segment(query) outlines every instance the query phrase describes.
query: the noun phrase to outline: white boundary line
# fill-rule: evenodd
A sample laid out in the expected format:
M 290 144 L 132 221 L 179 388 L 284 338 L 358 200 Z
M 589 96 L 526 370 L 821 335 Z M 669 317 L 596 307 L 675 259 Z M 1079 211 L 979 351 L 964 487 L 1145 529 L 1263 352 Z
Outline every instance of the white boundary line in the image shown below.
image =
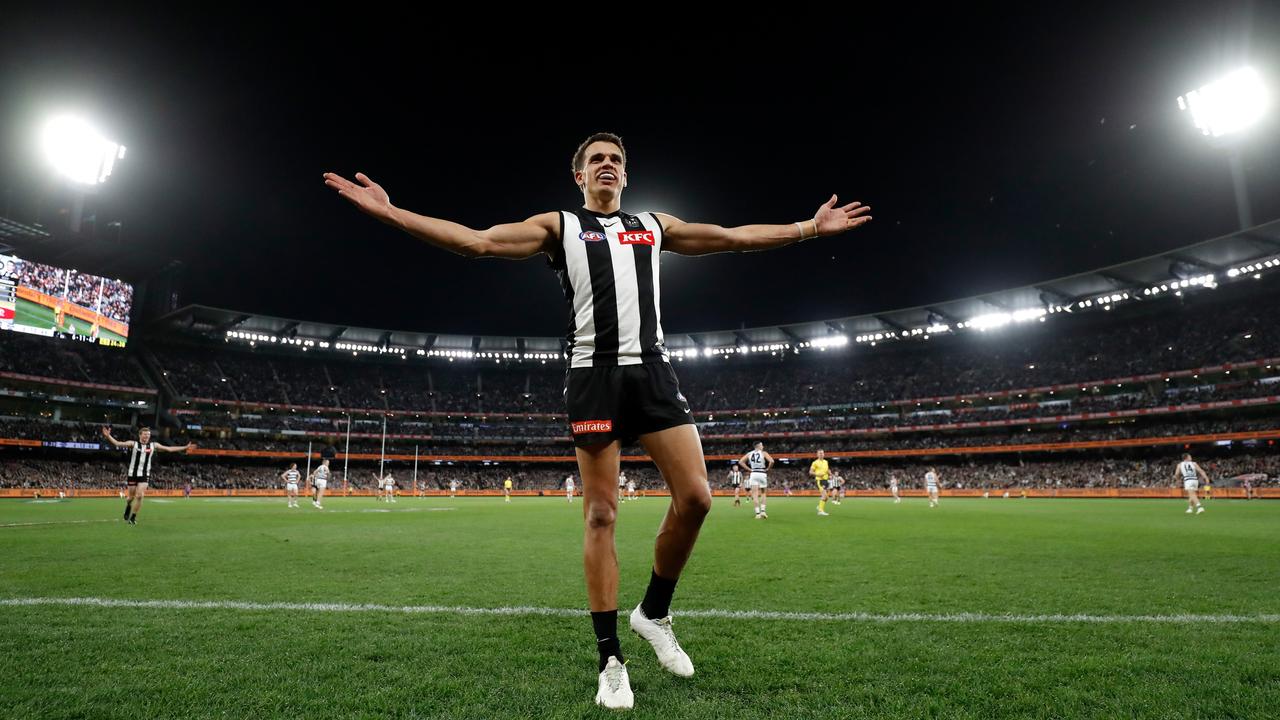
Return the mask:
M 105 523 L 117 522 L 121 519 L 90 519 L 86 520 L 76 520 L 54 521 L 8 523 L 0 524 L 0 528 L 15 528 L 39 526 L 72 524 Z
M 831 621 L 881 623 L 917 622 L 962 623 L 1061 624 L 1073 623 L 1094 624 L 1147 623 L 1180 624 L 1214 623 L 1218 624 L 1241 623 L 1280 624 L 1280 614 L 1235 615 L 1231 614 L 1119 615 L 1051 614 L 1030 615 L 1018 614 L 958 613 L 950 614 L 904 613 L 882 614 L 857 612 L 847 613 L 709 610 L 679 610 L 676 615 L 683 618 L 801 621 Z M 584 617 L 588 612 L 579 609 L 521 606 L 486 608 L 459 606 L 400 606 L 376 604 L 263 602 L 220 600 L 143 600 L 88 597 L 30 597 L 26 598 L 0 598 L 0 607 L 29 606 L 83 606 L 109 608 L 324 612 L 335 613 L 361 613 L 365 612 L 473 616 L 527 616 Z

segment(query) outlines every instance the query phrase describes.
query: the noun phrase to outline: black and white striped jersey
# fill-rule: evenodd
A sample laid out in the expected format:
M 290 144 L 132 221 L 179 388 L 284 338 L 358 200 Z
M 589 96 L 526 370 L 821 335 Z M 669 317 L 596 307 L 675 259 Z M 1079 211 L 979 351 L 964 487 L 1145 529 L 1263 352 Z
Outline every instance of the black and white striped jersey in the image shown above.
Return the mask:
M 152 462 L 155 451 L 154 442 L 143 443 L 136 440 L 131 447 L 129 463 L 127 469 L 127 478 L 150 478 Z
M 662 248 L 663 228 L 653 212 L 634 215 L 618 212 L 606 215 L 584 209 L 560 212 L 561 228 L 560 239 L 549 262 L 559 276 L 570 310 L 567 336 L 570 368 L 629 365 L 651 362 L 669 362 L 660 320 L 659 256 Z

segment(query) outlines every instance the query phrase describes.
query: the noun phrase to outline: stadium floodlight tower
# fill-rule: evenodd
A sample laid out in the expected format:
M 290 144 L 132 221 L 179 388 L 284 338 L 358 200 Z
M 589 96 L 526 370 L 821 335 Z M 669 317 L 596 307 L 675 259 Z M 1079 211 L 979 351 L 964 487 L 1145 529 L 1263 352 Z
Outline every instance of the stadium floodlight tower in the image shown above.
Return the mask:
M 117 161 L 124 158 L 126 150 L 125 146 L 105 138 L 88 123 L 81 118 L 71 115 L 60 115 L 49 120 L 44 127 L 41 140 L 42 149 L 54 170 L 72 183 L 75 193 L 70 223 L 72 232 L 79 232 L 86 196 L 94 191 L 109 178 Z
M 1255 125 L 1266 115 L 1270 102 L 1270 93 L 1262 76 L 1253 67 L 1243 67 L 1213 82 L 1178 97 L 1179 108 L 1189 113 L 1196 128 L 1227 149 L 1237 207 L 1238 221 L 1242 230 L 1252 226 L 1251 206 L 1249 201 L 1240 145 L 1247 129 Z

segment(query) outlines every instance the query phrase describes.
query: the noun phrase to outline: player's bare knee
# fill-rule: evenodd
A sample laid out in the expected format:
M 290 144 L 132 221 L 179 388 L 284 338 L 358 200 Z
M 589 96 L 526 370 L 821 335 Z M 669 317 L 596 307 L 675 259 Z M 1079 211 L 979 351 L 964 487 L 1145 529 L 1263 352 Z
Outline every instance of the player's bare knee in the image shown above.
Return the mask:
M 712 501 L 709 491 L 704 491 L 685 494 L 675 500 L 677 513 L 684 518 L 700 521 L 711 511 Z
M 616 507 L 606 502 L 591 502 L 586 511 L 585 523 L 588 529 L 593 530 L 601 530 L 612 529 L 616 521 Z

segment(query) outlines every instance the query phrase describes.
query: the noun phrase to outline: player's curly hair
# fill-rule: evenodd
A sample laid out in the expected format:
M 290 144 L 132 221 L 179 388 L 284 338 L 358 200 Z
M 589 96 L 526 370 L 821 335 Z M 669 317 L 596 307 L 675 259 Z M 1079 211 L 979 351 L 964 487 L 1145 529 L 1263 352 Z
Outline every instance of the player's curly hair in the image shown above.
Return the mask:
M 607 132 L 599 132 L 591 135 L 579 145 L 573 156 L 572 169 L 575 173 L 579 171 L 584 167 L 586 150 L 592 143 L 600 141 L 610 142 L 618 146 L 622 153 L 624 164 L 626 161 L 626 150 L 621 138 L 615 134 Z

